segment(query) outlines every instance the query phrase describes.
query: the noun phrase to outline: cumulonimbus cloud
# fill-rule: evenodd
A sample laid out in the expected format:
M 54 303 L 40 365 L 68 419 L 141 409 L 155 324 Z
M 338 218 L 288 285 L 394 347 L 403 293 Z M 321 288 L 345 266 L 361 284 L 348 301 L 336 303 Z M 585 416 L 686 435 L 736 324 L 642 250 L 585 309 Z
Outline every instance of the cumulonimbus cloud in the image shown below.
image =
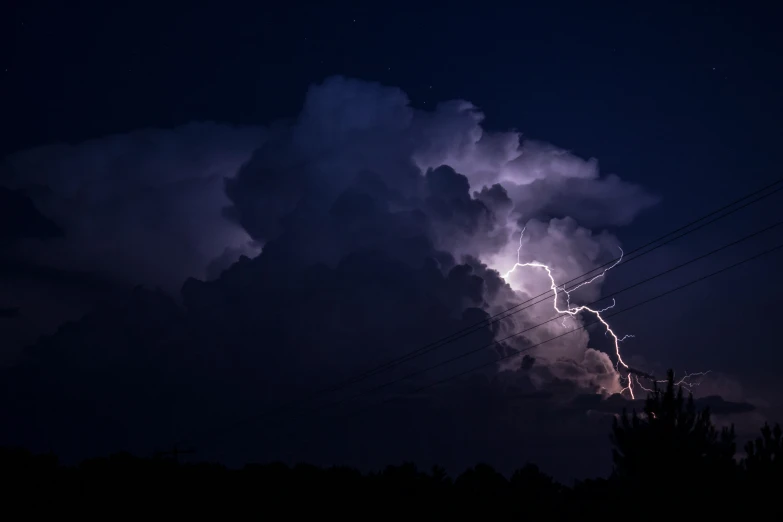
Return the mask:
M 642 188 L 613 176 L 601 177 L 596 160 L 585 160 L 551 145 L 523 139 L 517 132 L 491 133 L 482 129 L 482 112 L 466 101 L 447 102 L 430 111 L 414 110 L 402 90 L 336 76 L 310 88 L 298 119 L 264 128 L 235 128 L 212 124 L 196 124 L 165 131 L 141 131 L 70 146 L 52 146 L 19 153 L 5 161 L 3 182 L 26 193 L 66 231 L 62 238 L 26 243 L 15 255 L 68 268 L 102 270 L 134 284 L 181 286 L 181 305 L 140 292 L 129 305 L 97 311 L 79 323 L 39 343 L 31 353 L 37 362 L 69 352 L 74 360 L 48 366 L 46 390 L 65 376 L 102 367 L 143 367 L 151 360 L 172 373 L 150 379 L 165 389 L 166 378 L 222 407 L 221 414 L 238 408 L 227 398 L 240 396 L 253 407 L 330 383 L 479 321 L 507 307 L 547 290 L 550 281 L 540 270 L 520 271 L 505 281 L 500 277 L 521 257 L 551 264 L 555 278 L 563 282 L 595 268 L 618 254 L 619 240 L 603 228 L 625 225 L 657 199 Z M 403 390 L 483 361 L 491 365 L 497 351 L 523 354 L 488 373 L 495 375 L 523 375 L 528 387 L 563 381 L 583 392 L 615 393 L 619 386 L 611 357 L 591 348 L 585 331 L 527 350 L 563 328 L 554 322 L 461 362 L 437 369 L 404 385 Z M 448 356 L 552 318 L 551 303 L 529 309 L 448 347 Z M 444 359 L 444 350 L 401 365 L 389 374 L 393 377 Z M 600 281 L 574 297 L 589 300 L 600 295 Z M 166 402 L 160 392 L 156 409 Z
M 222 208 L 228 203 L 222 188 L 224 178 L 233 174 L 265 137 L 264 129 L 201 123 L 168 130 L 151 129 L 97 139 L 74 145 L 63 144 L 38 147 L 11 155 L 0 165 L 0 183 L 26 193 L 44 215 L 53 220 L 63 231 L 59 237 L 48 239 L 29 238 L 8 254 L 21 259 L 62 269 L 98 272 L 124 282 L 164 287 L 175 291 L 187 275 L 205 277 L 208 264 L 221 256 L 227 248 L 257 254 L 246 233 L 221 217 Z
M 65 269 L 94 270 L 125 281 L 176 289 L 186 277 L 214 278 L 241 255 L 256 255 L 264 243 L 280 239 L 302 263 L 326 262 L 333 266 L 353 251 L 375 246 L 414 264 L 431 251 L 406 251 L 411 236 L 420 235 L 435 248 L 459 260 L 467 256 L 503 272 L 515 261 L 521 229 L 528 225 L 524 255 L 552 264 L 557 278 L 566 280 L 594 268 L 618 251 L 617 240 L 606 233 L 594 234 L 582 225 L 602 227 L 626 224 L 657 200 L 642 188 L 611 176 L 601 178 L 596 159 L 585 160 L 550 144 L 522 139 L 517 132 L 486 132 L 482 127 L 483 114 L 466 100 L 442 103 L 432 112 L 413 109 L 400 89 L 335 76 L 309 89 L 300 116 L 290 124 L 280 123 L 267 128 L 237 128 L 214 124 L 192 124 L 177 129 L 139 131 L 73 145 L 46 146 L 12 155 L 3 165 L 3 183 L 28 192 L 39 208 L 66 230 L 65 236 L 47 241 L 27 240 L 15 255 Z M 370 237 L 372 213 L 361 215 L 361 205 L 375 205 L 387 212 L 407 214 L 407 225 L 380 236 Z M 582 333 L 550 346 L 538 358 L 582 357 L 588 337 Z M 509 281 L 520 296 L 530 296 L 548 288 L 548 280 L 532 271 Z M 323 228 L 324 213 L 343 212 L 345 221 L 356 221 L 347 235 Z M 510 329 L 544 318 L 549 312 L 538 309 L 510 320 Z M 497 309 L 519 297 L 513 293 L 485 297 L 485 308 Z M 546 326 L 524 338 L 535 343 L 552 329 Z M 596 297 L 601 288 L 596 284 L 584 297 Z

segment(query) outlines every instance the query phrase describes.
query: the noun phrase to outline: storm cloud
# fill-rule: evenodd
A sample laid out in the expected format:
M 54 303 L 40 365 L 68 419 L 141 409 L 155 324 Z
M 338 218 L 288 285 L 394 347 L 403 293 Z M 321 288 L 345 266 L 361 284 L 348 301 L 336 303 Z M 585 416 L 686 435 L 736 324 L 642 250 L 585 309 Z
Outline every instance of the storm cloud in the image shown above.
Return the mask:
M 143 283 L 176 291 L 187 275 L 205 277 L 207 265 L 222 255 L 226 249 L 241 249 L 246 253 L 257 253 L 244 232 L 221 219 L 221 210 L 228 202 L 222 189 L 223 179 L 233 174 L 264 138 L 264 130 L 259 128 L 240 128 L 201 122 L 169 130 L 142 130 L 72 145 L 62 144 L 39 147 L 10 155 L 0 166 L 0 183 L 30 197 L 38 211 L 54 222 L 61 231 L 56 237 L 28 238 L 5 255 L 66 270 L 94 271 L 116 280 L 133 284 Z M 17 219 L 16 224 L 26 223 L 30 220 Z
M 24 240 L 10 251 L 20 262 L 43 263 L 61 270 L 89 270 L 136 287 L 129 298 L 112 297 L 80 319 L 39 340 L 6 378 L 4 421 L 17 428 L 6 437 L 52 444 L 41 432 L 64 433 L 58 450 L 74 454 L 108 444 L 150 449 L 162 438 L 191 438 L 217 453 L 223 447 L 195 436 L 361 373 L 424 344 L 483 321 L 503 309 L 548 290 L 547 274 L 531 268 L 502 279 L 519 257 L 551 264 L 553 277 L 564 282 L 600 266 L 620 253 L 619 239 L 605 229 L 626 225 L 658 199 L 639 186 L 599 173 L 598 164 L 551 145 L 524 139 L 516 132 L 485 132 L 480 111 L 467 101 L 445 102 L 432 111 L 414 109 L 401 89 L 336 76 L 310 88 L 298 118 L 261 128 L 235 128 L 214 124 L 193 124 L 170 130 L 140 131 L 79 144 L 44 147 L 10 156 L 3 166 L 3 183 L 28 195 L 39 209 L 63 228 L 63 237 Z M 380 420 L 372 434 L 330 427 L 331 454 L 336 459 L 359 441 L 396 439 L 407 417 L 441 419 L 458 410 L 466 415 L 451 431 L 479 441 L 475 415 L 484 415 L 500 455 L 517 436 L 538 437 L 524 425 L 539 419 L 567 439 L 586 430 L 605 442 L 605 424 L 585 417 L 586 407 L 576 414 L 564 406 L 588 394 L 598 403 L 621 389 L 612 356 L 593 348 L 585 330 L 533 347 L 564 330 L 559 320 L 498 345 L 492 341 L 554 317 L 551 301 L 481 329 L 463 339 L 391 368 L 387 373 L 330 396 L 340 399 L 395 379 L 400 382 L 366 398 L 398 398 L 378 413 L 399 429 L 384 432 Z M 514 418 L 482 412 L 476 401 L 485 394 L 540 405 Z M 411 391 L 480 364 L 485 370 L 457 385 L 405 398 Z M 421 429 L 445 448 L 444 423 L 423 421 Z M 600 279 L 573 296 L 588 302 L 600 297 Z M 426 372 L 421 369 L 484 345 L 487 349 Z M 301 441 L 275 442 L 288 454 L 304 451 Z M 152 434 L 145 427 L 154 416 L 170 430 Z M 39 401 L 57 401 L 47 412 L 35 408 Z M 258 425 L 244 435 L 258 442 Z M 559 417 L 547 417 L 544 412 L 569 411 Z M 497 365 L 498 355 L 518 354 Z M 580 317 L 569 317 L 570 325 L 583 325 Z M 474 460 L 485 448 L 464 456 Z

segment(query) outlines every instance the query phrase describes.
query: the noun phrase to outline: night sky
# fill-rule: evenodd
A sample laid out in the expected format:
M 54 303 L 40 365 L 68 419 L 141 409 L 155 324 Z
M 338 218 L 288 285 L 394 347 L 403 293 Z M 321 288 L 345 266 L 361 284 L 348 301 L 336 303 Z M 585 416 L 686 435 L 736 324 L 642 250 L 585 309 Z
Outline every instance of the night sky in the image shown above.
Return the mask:
M 483 346 L 552 316 L 551 301 L 505 325 L 492 326 L 337 393 L 321 394 L 294 414 L 266 414 L 495 314 L 549 288 L 540 268 L 507 287 L 499 276 L 513 265 L 523 226 L 532 253 L 563 270 L 561 284 L 626 252 L 780 178 L 783 129 L 780 10 L 742 3 L 588 5 L 578 2 L 463 4 L 449 6 L 239 2 L 73 3 L 13 1 L 0 16 L 0 122 L 0 362 L 3 366 L 0 421 L 12 427 L 0 439 L 76 459 L 119 449 L 145 453 L 180 440 L 197 447 L 202 457 L 232 462 L 279 459 L 372 466 L 412 459 L 456 470 L 479 460 L 514 467 L 530 459 L 563 480 L 607 472 L 609 414 L 633 403 L 602 379 L 618 379 L 596 352 L 616 363 L 610 338 L 596 326 L 557 347 L 566 359 L 547 359 L 546 344 L 499 367 L 491 361 L 548 337 L 522 336 L 519 345 L 496 346 L 354 401 L 324 405 Z M 740 435 L 783 416 L 778 370 L 783 366 L 774 307 L 778 305 L 780 252 L 775 252 L 618 316 L 611 327 L 635 337 L 621 343 L 629 365 L 656 374 L 710 371 L 693 394 L 713 407 L 721 422 L 735 422 Z M 591 301 L 780 221 L 781 194 L 775 194 L 612 272 L 577 300 Z M 783 231 L 778 227 L 615 298 L 619 310 L 782 243 Z M 513 130 L 521 133 L 524 163 L 499 162 Z M 484 362 L 485 370 L 423 391 L 419 389 Z M 480 128 L 497 139 L 478 151 L 464 144 Z

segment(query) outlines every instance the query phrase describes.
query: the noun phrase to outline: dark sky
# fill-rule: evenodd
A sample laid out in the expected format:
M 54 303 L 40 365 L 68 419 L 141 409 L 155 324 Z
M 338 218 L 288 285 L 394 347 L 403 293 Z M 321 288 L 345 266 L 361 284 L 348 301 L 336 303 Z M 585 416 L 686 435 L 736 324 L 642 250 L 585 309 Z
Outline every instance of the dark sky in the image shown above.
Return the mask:
M 448 9 L 416 4 L 384 8 L 297 3 L 266 7 L 227 2 L 191 7 L 179 2 L 118 5 L 84 1 L 68 6 L 55 2 L 21 2 L 4 20 L 3 68 L 4 118 L 12 132 L 3 142 L 3 153 L 59 140 L 79 140 L 151 126 L 173 126 L 197 119 L 253 124 L 296 114 L 308 85 L 336 73 L 400 86 L 419 105 L 455 98 L 468 99 L 483 109 L 494 127 L 518 129 L 602 161 L 603 167 L 669 190 L 666 180 L 684 174 L 734 180 L 739 170 L 756 175 L 772 166 L 774 146 L 780 139 L 781 102 L 776 23 L 779 13 L 757 6 L 750 10 L 735 3 L 694 5 L 617 4 L 603 8 L 570 3 L 527 3 L 493 8 L 466 4 Z
M 0 95 L 3 127 L 0 157 L 59 142 L 76 143 L 149 128 L 167 129 L 204 121 L 252 127 L 297 117 L 309 86 L 335 74 L 401 88 L 416 108 L 428 110 L 444 100 L 468 99 L 486 115 L 485 130 L 519 129 L 523 136 L 548 142 L 584 158 L 597 157 L 602 174 L 615 174 L 661 198 L 658 204 L 641 212 L 630 226 L 605 225 L 630 249 L 780 177 L 780 144 L 783 138 L 783 79 L 779 59 L 783 51 L 778 32 L 781 9 L 746 3 L 627 3 L 592 5 L 581 2 L 463 3 L 434 8 L 424 3 L 406 4 L 261 2 L 132 2 L 25 2 L 12 2 L 0 18 Z M 617 320 L 624 331 L 634 332 L 642 360 L 656 366 L 715 371 L 714 392 L 728 400 L 754 403 L 765 417 L 783 411 L 783 397 L 771 382 L 783 363 L 771 308 L 782 285 L 775 279 L 779 259 L 773 255 Z M 51 305 L 47 297 L 80 310 L 113 286 L 88 270 L 42 275 L 46 268 L 9 263 L 4 281 L 7 306 L 37 300 L 40 311 Z M 699 234 L 661 251 L 660 256 L 608 280 L 605 293 L 779 220 L 780 195 L 771 197 Z M 641 299 L 779 243 L 782 234 L 774 232 L 634 298 Z M 416 346 L 456 330 L 444 319 L 439 329 L 402 336 Z M 548 454 L 539 445 L 559 438 L 544 427 L 530 433 L 531 455 Z M 306 453 L 311 459 L 362 459 L 324 441 L 323 454 Z M 562 475 L 590 473 L 551 458 L 547 463 Z M 486 443 L 507 433 L 493 423 L 491 433 L 469 435 Z M 274 325 L 261 322 L 255 334 L 275 338 Z M 335 365 L 307 360 L 316 369 L 343 374 Z M 38 279 L 51 286 L 27 290 L 23 281 Z M 477 449 L 464 459 L 502 457 Z M 411 405 L 408 423 L 428 415 Z M 474 395 L 464 413 L 483 410 Z M 76 278 L 79 292 L 61 290 Z M 54 368 L 69 356 L 59 353 L 50 364 Z M 395 432 L 381 420 L 375 421 L 379 431 Z M 548 417 L 531 405 L 532 418 Z M 401 297 L 387 306 L 407 306 Z M 390 451 L 389 460 L 405 451 Z M 460 412 L 452 404 L 443 411 Z

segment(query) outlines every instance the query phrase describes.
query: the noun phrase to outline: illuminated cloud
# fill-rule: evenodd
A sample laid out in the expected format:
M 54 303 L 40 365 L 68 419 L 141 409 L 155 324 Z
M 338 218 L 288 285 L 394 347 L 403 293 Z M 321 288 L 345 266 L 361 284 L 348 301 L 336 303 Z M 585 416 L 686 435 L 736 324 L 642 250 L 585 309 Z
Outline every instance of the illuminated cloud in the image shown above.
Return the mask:
M 149 409 L 163 416 L 181 411 L 180 429 L 224 417 L 240 417 L 349 377 L 472 324 L 549 289 L 549 278 L 539 269 L 501 278 L 516 262 L 521 232 L 526 229 L 519 260 L 548 263 L 557 282 L 565 282 L 616 257 L 620 241 L 599 227 L 624 225 L 656 199 L 640 187 L 599 174 L 597 163 L 543 143 L 521 140 L 519 133 L 487 133 L 481 128 L 482 114 L 468 102 L 446 102 L 432 112 L 414 110 L 401 90 L 337 76 L 309 89 L 299 118 L 262 129 L 196 124 L 166 131 L 141 131 L 71 146 L 52 146 L 16 154 L 3 166 L 6 184 L 27 190 L 36 204 L 66 230 L 66 236 L 46 242 L 31 242 L 15 253 L 62 268 L 101 271 L 126 282 L 181 288 L 177 299 L 139 288 L 129 301 L 106 306 L 36 344 L 25 364 L 46 368 L 35 381 L 13 384 L 36 391 L 30 397 L 43 397 L 77 378 L 83 390 L 104 387 L 89 400 L 113 405 L 119 431 L 143 445 L 141 413 L 121 401 L 129 376 L 119 376 L 106 387 L 104 368 L 155 368 L 143 381 L 153 399 Z M 484 362 L 488 367 L 477 378 L 523 381 L 528 395 L 563 386 L 570 396 L 620 391 L 612 355 L 594 350 L 584 329 L 533 349 L 528 348 L 564 331 L 557 320 L 485 351 L 406 380 L 388 392 L 401 393 Z M 553 317 L 551 300 L 415 360 L 405 362 L 367 385 L 401 377 Z M 587 302 L 600 296 L 600 281 L 575 293 L 573 299 Z M 525 354 L 494 365 L 498 353 L 512 354 L 524 349 Z M 179 390 L 192 390 L 183 407 Z M 570 317 L 571 327 L 583 324 L 580 317 Z
M 94 271 L 116 280 L 133 284 L 143 283 L 176 291 L 186 276 L 206 277 L 206 266 L 230 247 L 249 254 L 257 252 L 246 233 L 223 218 L 221 209 L 229 203 L 222 190 L 224 177 L 233 175 L 263 139 L 266 132 L 259 128 L 239 128 L 202 122 L 168 130 L 144 130 L 92 140 L 76 145 L 49 145 L 20 152 L 8 157 L 0 167 L 0 183 L 27 192 L 39 210 L 65 230 L 62 236 L 44 241 L 29 239 L 11 253 L 18 259 L 67 270 Z
M 142 283 L 175 292 L 187 277 L 215 278 L 241 255 L 255 256 L 263 243 L 282 253 L 291 267 L 323 262 L 334 268 L 352 253 L 375 249 L 417 268 L 429 258 L 473 259 L 484 268 L 481 307 L 490 314 L 547 290 L 549 279 L 537 271 L 515 274 L 506 281 L 514 290 L 501 290 L 503 283 L 492 270 L 504 273 L 514 263 L 521 229 L 527 226 L 523 257 L 549 264 L 557 281 L 566 281 L 596 267 L 619 253 L 618 240 L 606 232 L 594 233 L 583 226 L 623 225 L 657 200 L 643 189 L 612 176 L 601 177 L 595 159 L 585 160 L 549 144 L 523 139 L 518 132 L 487 133 L 482 127 L 483 114 L 467 101 L 444 102 L 431 112 L 412 109 L 401 89 L 335 76 L 309 89 L 298 119 L 263 128 L 237 128 L 214 124 L 193 124 L 170 130 L 146 130 L 70 145 L 40 147 L 11 156 L 2 167 L 4 184 L 26 190 L 43 212 L 68 231 L 63 237 L 42 241 L 30 240 L 13 252 L 19 259 L 67 270 L 93 271 L 128 284 Z M 588 334 L 582 331 L 532 351 L 540 363 L 564 360 L 582 361 L 588 355 Z M 552 308 L 540 305 L 495 327 L 498 336 L 551 318 Z M 549 339 L 562 325 L 553 322 L 507 344 L 512 349 Z M 601 281 L 576 293 L 574 298 L 592 300 L 599 296 Z

